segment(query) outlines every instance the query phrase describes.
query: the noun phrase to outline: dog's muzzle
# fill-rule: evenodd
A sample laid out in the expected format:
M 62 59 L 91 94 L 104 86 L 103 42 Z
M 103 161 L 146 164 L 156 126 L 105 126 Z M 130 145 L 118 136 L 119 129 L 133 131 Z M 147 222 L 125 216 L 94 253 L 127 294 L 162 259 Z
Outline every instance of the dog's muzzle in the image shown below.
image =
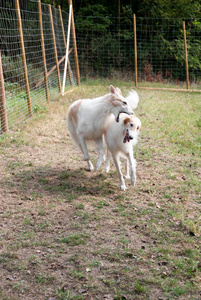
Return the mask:
M 126 134 L 123 140 L 123 143 L 130 142 L 130 140 L 134 139 L 133 138 L 133 137 L 129 135 L 129 132 L 127 128 L 126 133 Z

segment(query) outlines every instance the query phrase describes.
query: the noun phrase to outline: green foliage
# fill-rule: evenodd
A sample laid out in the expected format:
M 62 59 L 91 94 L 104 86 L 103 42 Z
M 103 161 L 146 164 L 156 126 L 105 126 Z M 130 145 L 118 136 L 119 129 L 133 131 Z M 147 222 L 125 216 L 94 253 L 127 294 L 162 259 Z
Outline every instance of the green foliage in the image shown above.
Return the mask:
M 150 81 L 159 81 L 165 79 L 184 81 L 186 77 L 186 72 L 182 24 L 182 20 L 186 18 L 186 29 L 190 75 L 190 80 L 195 81 L 200 77 L 201 62 L 200 45 L 201 47 L 200 34 L 201 24 L 199 18 L 201 15 L 199 1 L 189 2 L 185 0 L 180 0 L 176 2 L 156 0 L 154 1 L 145 0 L 143 1 L 138 1 L 132 6 L 125 1 L 121 1 L 121 9 L 120 28 L 117 24 L 117 18 L 110 18 L 114 15 L 114 7 L 116 13 L 116 5 L 104 1 L 100 4 L 94 4 L 93 6 L 91 1 L 85 1 L 84 5 L 79 8 L 78 16 L 75 16 L 79 55 L 79 59 L 81 72 L 85 77 L 89 74 L 93 77 L 97 76 L 108 77 L 113 77 L 116 71 L 123 74 L 123 70 L 128 73 L 133 71 L 133 13 L 135 13 L 137 18 L 137 47 L 140 52 L 140 62 L 138 66 L 138 70 L 143 77 L 147 62 L 150 64 L 151 72 L 148 69 Z M 141 15 L 145 19 L 138 19 Z M 178 66 L 175 68 L 171 66 Z
M 23 66 L 22 59 L 20 55 L 17 55 L 14 57 L 2 55 L 2 62 L 4 74 L 4 79 L 7 84 L 7 86 L 11 85 L 12 83 L 18 85 L 24 86 L 24 79 Z M 31 82 L 37 82 L 40 74 L 40 69 L 34 67 L 32 63 L 28 63 L 30 64 L 27 64 L 27 68 L 29 76 L 30 79 L 31 77 Z
M 197 18 L 201 17 L 201 8 L 200 1 L 198 0 L 193 1 L 185 0 L 179 0 L 175 1 L 169 0 L 152 0 L 154 1 L 148 0 L 141 1 L 137 0 L 139 1 L 135 1 L 134 7 L 132 7 L 136 9 L 136 14 L 144 17 L 161 18 L 184 18 L 182 19 L 192 18 L 196 17 Z
M 95 4 L 92 6 L 88 4 L 81 9 L 80 10 L 78 15 L 76 18 L 76 23 L 80 25 L 84 31 L 88 30 L 93 28 L 94 31 L 98 33 L 106 33 L 108 26 L 112 23 L 110 19 L 108 18 L 109 16 L 106 9 L 103 5 L 99 4 Z M 98 17 L 99 21 L 98 23 L 96 18 Z

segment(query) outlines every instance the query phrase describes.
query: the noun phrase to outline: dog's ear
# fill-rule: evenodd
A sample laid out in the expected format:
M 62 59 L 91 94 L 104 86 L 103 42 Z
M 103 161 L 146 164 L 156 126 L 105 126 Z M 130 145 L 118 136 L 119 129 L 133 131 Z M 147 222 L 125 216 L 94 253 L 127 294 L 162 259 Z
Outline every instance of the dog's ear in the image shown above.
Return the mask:
M 116 92 L 120 95 L 122 96 L 122 94 L 121 90 L 117 87 L 116 88 Z
M 111 84 L 109 88 L 111 94 L 116 94 L 116 90 Z
M 128 123 L 132 121 L 131 120 L 129 116 L 127 116 L 124 120 L 123 122 L 126 127 Z
M 138 130 L 136 131 L 140 131 L 141 129 L 141 122 L 139 118 L 135 116 L 133 119 L 134 119 L 135 128 Z

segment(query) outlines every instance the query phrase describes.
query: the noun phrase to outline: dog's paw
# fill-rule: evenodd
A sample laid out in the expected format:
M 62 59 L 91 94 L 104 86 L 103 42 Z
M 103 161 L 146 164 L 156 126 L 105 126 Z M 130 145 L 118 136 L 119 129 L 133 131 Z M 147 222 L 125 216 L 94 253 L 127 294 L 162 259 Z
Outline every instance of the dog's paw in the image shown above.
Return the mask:
M 105 167 L 105 172 L 108 173 L 110 169 L 110 166 L 106 166 L 108 167 Z
M 88 169 L 89 171 L 93 171 L 94 169 L 94 167 L 90 160 L 88 162 Z
M 120 190 L 125 191 L 126 190 L 126 186 L 127 185 L 123 184 L 121 185 L 120 186 Z
M 132 180 L 131 178 L 131 183 L 135 188 L 136 182 L 136 180 Z
M 89 168 L 89 171 L 94 171 L 94 168 L 92 164 L 91 165 Z

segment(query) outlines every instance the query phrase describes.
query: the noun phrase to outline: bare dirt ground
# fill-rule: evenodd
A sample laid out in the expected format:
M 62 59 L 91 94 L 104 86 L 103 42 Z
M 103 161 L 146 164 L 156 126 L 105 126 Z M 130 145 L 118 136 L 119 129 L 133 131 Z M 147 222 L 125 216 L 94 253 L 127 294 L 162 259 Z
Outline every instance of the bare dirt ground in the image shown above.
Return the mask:
M 142 131 L 140 142 L 136 149 L 137 165 L 137 184 L 134 189 L 127 180 L 127 192 L 120 191 L 116 172 L 113 165 L 110 174 L 104 174 L 104 166 L 99 172 L 87 172 L 86 163 L 81 160 L 82 156 L 72 143 L 66 128 L 65 116 L 69 105 L 66 99 L 62 99 L 58 102 L 50 104 L 48 113 L 28 122 L 20 131 L 16 130 L 2 138 L 0 153 L 0 264 L 0 299 L 14 300 L 45 299 L 183 299 L 201 299 L 200 218 L 200 189 L 196 180 L 201 174 L 199 159 L 189 154 L 182 154 L 166 142 L 157 143 L 152 137 L 148 128 Z M 96 151 L 91 150 L 92 162 L 96 160 Z M 143 109 L 138 113 L 143 121 Z M 80 97 L 73 94 L 70 101 Z

